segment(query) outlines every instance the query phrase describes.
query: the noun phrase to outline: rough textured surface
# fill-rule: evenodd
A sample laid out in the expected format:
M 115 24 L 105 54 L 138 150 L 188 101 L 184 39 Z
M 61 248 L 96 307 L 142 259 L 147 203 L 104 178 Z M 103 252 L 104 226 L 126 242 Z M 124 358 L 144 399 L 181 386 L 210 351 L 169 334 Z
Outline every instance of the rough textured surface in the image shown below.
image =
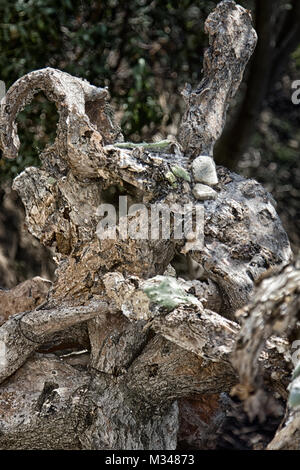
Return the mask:
M 87 385 L 89 378 L 87 371 L 77 370 L 53 356 L 42 356 L 37 354 L 29 359 L 23 367 L 17 371 L 13 378 L 7 380 L 0 390 L 0 414 L 1 418 L 0 431 L 0 449 L 77 449 L 81 447 L 78 438 L 76 408 L 83 388 Z
M 60 117 L 57 130 L 58 138 L 51 150 L 66 150 L 61 146 L 67 143 L 60 139 L 62 133 L 71 143 L 73 131 L 72 127 L 79 117 L 83 120 L 83 125 L 99 131 L 105 143 L 110 143 L 123 138 L 120 130 L 113 120 L 113 114 L 107 103 L 109 96 L 108 90 L 90 85 L 87 81 L 74 77 L 66 73 L 50 68 L 33 71 L 25 77 L 18 80 L 8 91 L 4 100 L 1 104 L 0 132 L 1 138 L 1 145 L 7 158 L 16 158 L 20 146 L 15 120 L 18 114 L 38 91 L 43 91 L 48 99 L 57 104 Z
M 245 409 L 251 419 L 258 417 L 262 422 L 278 413 L 280 405 L 276 399 L 285 384 L 285 392 L 291 376 L 292 363 L 289 350 L 283 343 L 279 344 L 277 338 L 270 335 L 285 335 L 292 341 L 298 334 L 298 327 L 300 307 L 300 266 L 299 259 L 281 269 L 277 274 L 267 273 L 254 294 L 251 303 L 237 314 L 244 321 L 237 340 L 233 359 L 233 363 L 238 371 L 241 382 L 234 388 L 234 392 L 244 401 Z M 289 400 L 283 427 L 279 429 L 274 439 L 269 445 L 268 449 L 300 449 L 299 418 L 299 406 L 293 407 Z M 262 352 L 267 344 L 269 370 L 262 372 Z M 281 386 L 270 388 L 270 380 L 281 381 Z M 294 374 L 294 380 L 298 377 Z
M 271 335 L 291 334 L 296 324 L 299 314 L 299 300 L 300 278 L 299 261 L 293 264 L 284 267 L 275 275 L 269 272 L 254 293 L 250 304 L 246 306 L 240 311 L 237 314 L 243 323 L 239 336 L 233 361 L 239 372 L 240 382 L 240 391 L 243 395 L 243 398 L 249 401 L 249 411 L 254 417 L 256 412 L 264 412 L 259 409 L 255 410 L 255 391 L 260 394 L 263 387 L 263 375 L 261 374 L 259 358 L 262 351 Z M 252 410 L 252 400 L 254 408 Z M 290 373 L 287 369 L 286 374 Z
M 216 8 L 208 17 L 205 24 L 205 31 L 209 36 L 210 47 L 205 52 L 203 67 L 203 79 L 193 91 L 190 85 L 186 86 L 183 95 L 186 101 L 187 108 L 182 120 L 179 133 L 179 140 L 185 151 L 194 158 L 200 155 L 213 155 L 213 148 L 216 141 L 220 136 L 225 124 L 226 114 L 229 103 L 235 94 L 241 81 L 245 67 L 254 50 L 257 39 L 256 33 L 251 24 L 251 17 L 249 12 L 231 0 L 226 0 L 219 3 Z
M 28 280 L 9 290 L 0 290 L 0 303 L 1 307 L 0 316 L 0 325 L 4 323 L 10 316 L 14 314 L 32 310 L 34 309 L 45 301 L 52 283 L 49 281 L 40 277 L 35 277 L 35 278 Z
M 254 180 L 246 180 L 237 174 L 231 173 L 222 167 L 218 167 L 219 184 L 216 188 L 219 196 L 214 200 L 204 202 L 205 211 L 204 242 L 204 250 L 191 253 L 192 257 L 203 266 L 208 277 L 217 283 L 223 295 L 223 304 L 222 313 L 232 318 L 235 310 L 246 304 L 250 298 L 254 283 L 268 268 L 279 266 L 288 262 L 291 258 L 292 254 L 287 236 L 276 213 L 274 200 L 270 194 L 265 191 L 263 187 Z
M 13 184 L 24 204 L 29 231 L 45 245 L 52 247 L 57 263 L 56 278 L 44 304 L 29 311 L 10 316 L 0 328 L 1 405 L 7 416 L 0 430 L 1 448 L 176 449 L 179 421 L 177 399 L 195 398 L 227 392 L 240 381 L 230 359 L 241 330 L 233 312 L 248 302 L 256 279 L 271 266 L 279 267 L 290 260 L 291 253 L 287 237 L 277 216 L 271 196 L 256 181 L 248 181 L 222 168 L 217 169 L 219 181 L 215 186 L 216 198 L 199 202 L 193 195 L 195 180 L 190 156 L 212 155 L 212 146 L 223 128 L 227 106 L 236 91 L 257 39 L 248 13 L 232 1 L 222 1 L 206 22 L 211 46 L 205 55 L 204 78 L 197 91 L 185 93 L 189 104 L 180 129 L 181 144 L 139 145 L 120 143 L 122 136 L 107 102 L 108 92 L 67 74 L 50 68 L 33 72 L 19 79 L 8 91 L 0 111 L 0 142 L 4 155 L 9 158 L 16 158 L 19 145 L 15 120 L 19 111 L 40 89 L 56 104 L 60 115 L 55 143 L 41 154 L 42 168 L 28 168 L 15 179 Z M 137 222 L 144 223 L 149 236 L 152 204 L 163 203 L 172 223 L 170 236 L 136 238 L 123 235 L 125 218 L 137 230 Z M 100 204 L 112 203 L 119 210 L 124 194 L 129 205 L 143 203 L 144 207 L 128 217 L 121 215 L 109 229 L 117 235 L 114 239 L 101 239 L 99 225 L 103 216 Z M 202 277 L 189 282 L 175 278 L 169 265 L 178 252 L 188 254 L 201 265 Z M 283 397 L 285 381 L 272 375 L 278 357 L 280 371 L 286 366 L 280 344 L 274 340 L 262 360 L 262 369 L 269 371 L 269 385 Z M 174 235 L 185 204 L 204 215 L 204 235 L 200 221 L 194 234 L 186 233 L 181 238 Z M 30 388 L 32 392 L 22 403 L 22 387 Z M 191 250 L 191 244 L 204 236 L 204 244 Z
M 88 320 L 106 311 L 108 307 L 105 302 L 98 302 L 94 300 L 89 304 L 85 306 L 71 307 L 63 304 L 58 307 L 50 309 L 44 308 L 37 309 L 30 312 L 15 315 L 9 318 L 0 329 L 1 358 L 0 365 L 0 383 L 15 372 L 26 360 L 32 353 L 38 349 L 41 344 L 47 343 L 52 334 L 70 327 L 74 325 Z
M 300 420 L 299 411 L 293 413 L 286 421 L 285 425 L 277 432 L 275 438 L 268 444 L 267 450 L 300 450 Z
M 105 449 L 152 450 L 167 449 L 171 450 L 176 448 L 178 423 L 178 407 L 176 402 L 161 408 L 153 408 L 138 397 L 136 397 L 129 392 L 124 381 L 103 374 L 96 376 L 89 385 L 89 390 L 82 405 L 89 409 L 83 428 L 84 433 L 79 426 L 78 431 L 83 448 L 92 449 Z
M 43 243 L 49 244 L 59 252 L 62 260 L 57 271 L 58 279 L 54 286 L 54 296 L 72 298 L 102 293 L 101 275 L 117 268 L 125 275 L 136 275 L 140 277 L 150 277 L 156 274 L 162 274 L 178 249 L 183 248 L 184 240 L 139 240 L 133 239 L 99 240 L 95 233 L 97 224 L 96 209 L 101 201 L 99 184 L 93 182 L 77 183 L 69 175 L 70 183 L 60 180 L 47 186 L 50 177 L 41 170 L 29 168 L 15 180 L 14 186 L 20 193 L 25 204 L 27 222 L 34 235 L 39 237 Z M 204 250 L 191 253 L 192 257 L 204 267 L 207 277 L 217 283 L 223 292 L 224 302 L 224 314 L 232 315 L 235 310 L 247 302 L 255 280 L 268 268 L 289 261 L 291 252 L 287 236 L 276 213 L 273 199 L 256 181 L 246 180 L 222 168 L 217 168 L 220 181 L 217 187 L 218 197 L 214 200 L 204 201 L 205 228 Z M 183 194 L 176 190 L 170 191 L 163 201 L 170 209 L 171 213 L 177 213 L 176 203 L 182 205 L 182 201 L 196 204 L 190 189 L 187 193 Z M 61 197 L 63 190 L 67 194 L 69 201 Z M 56 206 L 61 206 L 62 210 L 56 211 Z M 152 198 L 150 202 L 155 203 L 156 198 Z M 116 228 L 118 234 L 120 230 L 119 224 Z

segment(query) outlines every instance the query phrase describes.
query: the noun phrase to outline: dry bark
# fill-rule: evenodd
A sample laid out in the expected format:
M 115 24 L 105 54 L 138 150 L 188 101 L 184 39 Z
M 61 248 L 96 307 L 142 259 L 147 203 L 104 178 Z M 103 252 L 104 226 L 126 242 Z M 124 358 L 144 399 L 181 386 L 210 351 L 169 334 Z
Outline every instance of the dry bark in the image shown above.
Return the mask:
M 1 305 L 0 320 L 0 325 L 4 323 L 9 317 L 14 314 L 32 310 L 46 300 L 49 289 L 52 283 L 40 277 L 36 277 L 26 281 L 9 290 L 0 290 L 0 301 Z
M 107 102 L 107 90 L 94 88 L 87 82 L 50 68 L 29 73 L 12 86 L 1 105 L 0 140 L 4 155 L 9 158 L 16 158 L 19 146 L 15 121 L 19 111 L 40 89 L 56 104 L 60 115 L 55 143 L 41 154 L 42 168 L 28 168 L 15 179 L 13 185 L 23 200 L 29 232 L 56 252 L 56 278 L 44 304 L 30 311 L 11 316 L 0 328 L 2 349 L 0 411 L 4 417 L 0 425 L 0 448 L 176 449 L 179 421 L 177 400 L 186 397 L 200 397 L 227 392 L 239 381 L 230 356 L 240 331 L 233 312 L 249 300 L 255 280 L 269 267 L 285 265 L 292 257 L 289 243 L 275 210 L 272 198 L 256 181 L 248 181 L 220 167 L 215 199 L 197 200 L 194 196 L 195 181 L 191 170 L 192 156 L 205 152 L 209 154 L 224 125 L 226 109 L 238 86 L 256 40 L 248 13 L 232 1 L 222 1 L 209 17 L 206 26 L 212 46 L 206 54 L 205 73 L 211 82 L 211 88 L 202 91 L 194 104 L 195 93 L 190 95 L 191 108 L 185 115 L 181 130 L 181 146 L 176 143 L 161 148 L 120 144 L 122 136 Z M 128 238 L 98 239 L 97 228 L 100 216 L 96 209 L 113 195 L 127 194 L 131 203 L 143 203 L 148 211 L 157 202 L 166 204 L 173 216 L 180 215 L 183 203 L 204 209 L 204 246 L 191 251 L 191 255 L 203 268 L 203 278 L 193 281 L 175 279 L 169 266 L 176 252 L 189 252 L 189 237 L 178 238 L 140 239 Z M 72 342 L 78 346 L 75 354 L 66 351 Z M 117 235 L 123 230 L 121 218 L 115 225 Z M 30 383 L 30 398 L 20 392 Z M 189 127 L 196 137 L 184 136 Z M 203 124 L 202 132 L 194 127 L 196 122 Z M 268 370 L 270 363 L 265 358 L 262 366 Z M 85 350 L 79 355 L 79 346 Z
M 278 392 L 285 385 L 286 390 L 291 379 L 292 365 L 290 353 L 291 347 L 287 340 L 291 341 L 300 334 L 298 330 L 300 315 L 300 266 L 299 259 L 285 267 L 276 274 L 269 273 L 256 290 L 250 304 L 237 313 L 243 318 L 243 324 L 237 340 L 233 362 L 239 373 L 240 383 L 234 388 L 235 392 L 244 400 L 245 408 L 251 419 L 258 417 L 262 422 L 278 412 L 278 402 L 274 398 L 274 391 Z M 274 438 L 267 448 L 271 449 L 300 449 L 299 416 L 299 406 L 292 406 L 288 403 L 284 422 Z M 284 335 L 288 348 L 274 348 L 269 353 L 268 361 L 270 365 L 270 370 L 263 372 L 261 354 L 266 345 L 270 345 L 276 338 L 271 335 Z M 270 386 L 270 380 L 281 382 L 281 386 Z
M 210 47 L 205 51 L 203 67 L 203 79 L 194 91 L 189 84 L 182 93 L 187 103 L 187 109 L 180 126 L 179 139 L 185 151 L 192 156 L 203 155 L 213 155 L 213 148 L 216 141 L 220 136 L 225 124 L 227 110 L 229 103 L 237 91 L 243 76 L 244 70 L 256 46 L 257 36 L 251 25 L 251 16 L 248 11 L 239 6 L 232 0 L 220 2 L 213 13 L 211 13 L 205 23 L 205 32 L 210 36 Z

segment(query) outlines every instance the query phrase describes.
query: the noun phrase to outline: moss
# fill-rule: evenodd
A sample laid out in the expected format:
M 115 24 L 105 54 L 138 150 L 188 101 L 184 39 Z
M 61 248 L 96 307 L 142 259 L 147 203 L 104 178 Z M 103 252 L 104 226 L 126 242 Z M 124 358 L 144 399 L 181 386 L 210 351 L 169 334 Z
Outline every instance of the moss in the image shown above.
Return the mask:
M 48 183 L 52 185 L 53 184 L 57 182 L 58 181 L 54 178 L 52 177 L 49 177 L 47 181 L 48 181 Z
M 175 279 L 171 277 L 163 277 L 161 283 L 153 285 L 145 286 L 143 290 L 152 302 L 158 304 L 162 307 L 166 308 L 168 311 L 172 311 L 181 304 L 198 304 L 198 300 L 192 295 L 186 294 L 185 290 L 181 287 Z
M 177 186 L 177 182 L 176 184 L 177 179 L 175 175 L 170 171 L 168 171 L 165 175 L 165 177 L 172 186 L 172 187 L 176 188 Z

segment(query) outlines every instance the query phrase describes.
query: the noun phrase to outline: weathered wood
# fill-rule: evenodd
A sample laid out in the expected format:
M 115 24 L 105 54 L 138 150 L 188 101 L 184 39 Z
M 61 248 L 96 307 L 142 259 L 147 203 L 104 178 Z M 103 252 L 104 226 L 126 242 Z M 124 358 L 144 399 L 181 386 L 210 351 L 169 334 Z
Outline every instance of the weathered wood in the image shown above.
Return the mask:
M 288 238 L 276 213 L 276 204 L 271 195 L 265 191 L 263 187 L 254 180 L 248 180 L 219 166 L 218 171 L 219 180 L 218 189 L 218 197 L 212 201 L 205 201 L 204 250 L 191 252 L 191 256 L 203 267 L 206 275 L 217 284 L 221 292 L 223 302 L 221 313 L 229 318 L 233 318 L 234 312 L 250 300 L 254 284 L 269 267 L 279 267 L 291 260 L 292 254 Z
M 281 397 L 286 401 L 288 397 L 288 385 L 291 380 L 293 365 L 291 359 L 291 350 L 292 344 L 287 341 L 278 344 L 278 338 L 270 335 L 285 335 L 291 341 L 298 336 L 300 304 L 300 265 L 299 259 L 275 273 L 269 272 L 257 287 L 250 304 L 238 312 L 238 316 L 242 319 L 243 325 L 239 333 L 233 358 L 233 362 L 239 374 L 240 382 L 233 390 L 244 402 L 244 407 L 251 419 L 258 417 L 261 422 L 277 414 L 280 406 L 277 398 Z M 300 450 L 299 413 L 299 405 L 295 405 L 296 401 L 290 398 L 288 402 L 285 417 L 275 436 L 266 449 L 273 450 Z M 291 395 L 291 386 L 295 385 L 295 392 L 299 393 L 299 377 L 296 373 L 289 387 Z M 263 370 L 263 362 L 267 358 L 268 368 Z
M 87 82 L 50 68 L 33 72 L 19 79 L 8 91 L 0 110 L 0 143 L 5 157 L 16 158 L 19 145 L 15 120 L 18 113 L 37 91 L 42 90 L 57 106 L 60 115 L 55 143 L 41 153 L 42 168 L 27 168 L 12 183 L 24 202 L 28 230 L 42 242 L 54 250 L 57 264 L 56 279 L 48 295 L 45 305 L 10 317 L 0 328 L 2 351 L 0 407 L 10 416 L 15 407 L 22 408 L 21 390 L 26 380 L 31 382 L 33 393 L 30 399 L 25 396 L 24 419 L 21 423 L 21 412 L 0 424 L 0 447 L 9 448 L 175 449 L 179 423 L 177 400 L 184 397 L 214 395 L 231 389 L 239 380 L 230 359 L 240 328 L 234 317 L 235 310 L 249 302 L 256 279 L 270 267 L 280 267 L 292 258 L 289 243 L 276 212 L 271 196 L 255 181 L 249 181 L 222 168 L 217 168 L 218 180 L 213 162 L 208 157 L 205 184 L 215 186 L 201 192 L 203 161 L 197 166 L 189 157 L 205 153 L 211 156 L 214 143 L 223 128 L 228 104 L 238 88 L 245 67 L 255 45 L 256 37 L 247 11 L 230 0 L 221 2 L 207 20 L 206 28 L 210 35 L 211 46 L 205 55 L 204 78 L 196 92 L 186 92 L 188 108 L 182 122 L 180 133 L 181 144 L 156 146 L 117 144 L 123 138 L 107 102 L 108 90 L 94 87 Z M 189 251 L 191 240 L 187 233 L 181 238 L 174 237 L 174 226 L 169 237 L 139 239 L 119 236 L 114 239 L 99 239 L 96 228 L 100 220 L 99 205 L 110 200 L 118 207 L 118 196 L 126 194 L 130 204 L 143 203 L 148 217 L 154 203 L 164 203 L 173 218 L 180 215 L 184 204 L 204 210 L 204 245 Z M 203 274 L 200 280 L 186 281 L 170 276 L 170 262 L 179 251 L 188 254 L 201 265 Z M 82 357 L 60 353 L 60 359 L 45 352 L 72 340 L 85 349 Z M 278 340 L 274 340 L 262 360 L 262 366 L 266 371 L 274 358 L 280 358 L 280 371 L 285 364 Z M 284 381 L 270 375 L 270 386 L 283 396 Z M 120 235 L 123 217 L 112 228 Z M 244 369 L 234 362 L 244 380 Z M 77 326 L 83 322 L 87 328 L 81 331 Z M 85 348 L 87 330 L 90 343 Z M 151 218 L 147 218 L 148 235 Z M 136 223 L 138 215 L 130 217 Z
M 17 132 L 17 126 L 15 120 L 18 114 L 32 99 L 37 92 L 43 91 L 48 99 L 56 103 L 60 117 L 57 132 L 57 139 L 52 150 L 61 148 L 63 154 L 65 149 L 62 144 L 68 145 L 66 141 L 72 138 L 73 119 L 77 120 L 80 115 L 84 124 L 91 129 L 97 129 L 101 134 L 104 142 L 109 143 L 113 142 L 118 138 L 122 140 L 122 136 L 118 127 L 114 122 L 112 113 L 107 102 L 109 95 L 107 89 L 94 87 L 86 81 L 55 69 L 49 68 L 34 71 L 19 79 L 8 91 L 4 99 L 1 103 L 0 132 L 0 141 L 6 158 L 15 158 L 18 154 L 20 144 Z
M 1 307 L 0 314 L 0 325 L 4 323 L 11 315 L 18 313 L 33 310 L 45 301 L 52 283 L 47 280 L 37 276 L 37 277 L 25 281 L 14 288 L 5 290 L 0 290 L 0 303 Z
M 179 135 L 179 140 L 185 152 L 194 157 L 201 155 L 213 156 L 213 148 L 216 141 L 220 136 L 225 124 L 227 109 L 239 86 L 243 76 L 244 70 L 256 46 L 257 36 L 252 26 L 250 13 L 232 0 L 226 0 L 219 3 L 215 9 L 209 16 L 205 23 L 205 31 L 209 36 L 210 47 L 205 51 L 203 66 L 203 77 L 199 85 L 193 91 L 191 85 L 187 85 L 183 92 L 187 107 L 180 126 Z
M 77 406 L 90 380 L 90 376 L 87 370 L 81 369 L 76 369 L 53 355 L 47 355 L 34 354 L 12 377 L 8 378 L 0 388 L 0 413 L 1 417 L 0 426 L 0 449 L 77 449 L 81 448 L 77 430 L 78 420 L 77 416 L 78 410 Z
M 37 309 L 30 312 L 15 315 L 5 322 L 0 328 L 1 359 L 0 364 L 0 383 L 15 372 L 39 346 L 49 340 L 49 336 L 58 331 L 66 329 L 71 326 L 88 320 L 108 310 L 108 305 L 102 301 L 93 301 L 85 306 L 72 307 L 62 304 L 56 308 L 48 309 Z
M 251 303 L 238 312 L 238 316 L 242 319 L 243 325 L 239 333 L 233 358 L 233 363 L 238 371 L 241 383 L 235 388 L 235 392 L 245 401 L 245 408 L 252 419 L 258 417 L 263 421 L 268 415 L 276 412 L 276 404 L 273 393 L 268 393 L 266 385 L 271 380 L 279 381 L 287 386 L 291 376 L 292 366 L 288 345 L 276 348 L 274 343 L 275 339 L 272 335 L 284 335 L 291 336 L 299 318 L 300 304 L 300 269 L 299 260 L 285 267 L 276 274 L 268 273 L 254 292 Z M 273 348 L 269 353 L 268 361 L 270 370 L 263 372 L 261 366 L 261 354 L 264 348 L 273 343 Z

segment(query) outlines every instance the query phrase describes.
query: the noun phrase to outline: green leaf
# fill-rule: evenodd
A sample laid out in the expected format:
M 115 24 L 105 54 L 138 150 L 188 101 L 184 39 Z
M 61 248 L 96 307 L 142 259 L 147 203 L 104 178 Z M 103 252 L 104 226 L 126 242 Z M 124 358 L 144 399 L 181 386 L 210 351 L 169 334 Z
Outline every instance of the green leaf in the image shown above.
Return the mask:
M 181 178 L 189 182 L 191 181 L 191 178 L 187 171 L 181 167 L 177 165 L 174 165 L 171 169 L 172 173 L 179 178 Z

